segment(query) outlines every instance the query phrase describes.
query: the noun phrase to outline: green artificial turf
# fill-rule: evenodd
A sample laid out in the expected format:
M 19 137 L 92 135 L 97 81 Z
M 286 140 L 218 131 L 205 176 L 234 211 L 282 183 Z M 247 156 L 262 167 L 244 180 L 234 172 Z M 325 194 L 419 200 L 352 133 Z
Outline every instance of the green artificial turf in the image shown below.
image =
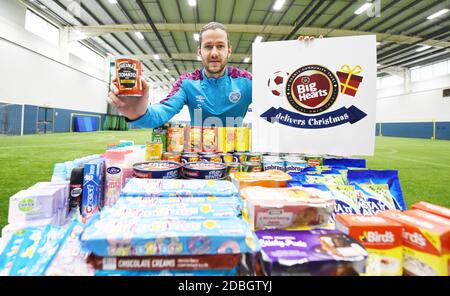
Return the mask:
M 43 135 L 32 135 L 20 137 L 0 137 L 0 200 L 0 228 L 7 224 L 9 197 L 18 191 L 27 188 L 40 181 L 50 181 L 54 164 L 93 154 L 99 154 L 104 152 L 108 143 L 117 142 L 121 139 L 132 140 L 137 144 L 143 144 L 150 139 L 151 130 L 132 130 L 130 131 L 108 131 L 88 133 L 63 133 Z M 397 138 L 377 137 L 375 157 L 367 157 L 367 166 L 372 169 L 398 169 L 406 204 L 408 208 L 412 203 L 423 200 L 450 207 L 450 141 Z

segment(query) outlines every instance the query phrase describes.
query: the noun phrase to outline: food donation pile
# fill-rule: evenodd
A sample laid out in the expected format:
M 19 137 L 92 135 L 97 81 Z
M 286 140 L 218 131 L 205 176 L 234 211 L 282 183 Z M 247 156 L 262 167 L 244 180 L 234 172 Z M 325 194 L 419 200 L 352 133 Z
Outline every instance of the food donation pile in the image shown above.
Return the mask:
M 0 257 L 0 274 L 6 275 L 296 275 L 447 275 L 450 255 L 450 209 L 424 202 L 415 203 L 410 210 L 406 210 L 397 170 L 368 170 L 364 159 L 314 155 L 250 152 L 249 128 L 202 128 L 178 126 L 154 130 L 150 141 L 145 145 L 136 145 L 130 141 L 113 142 L 102 155 L 94 155 L 55 165 L 52 181 L 39 183 L 10 197 L 8 223 L 2 230 L 2 249 Z

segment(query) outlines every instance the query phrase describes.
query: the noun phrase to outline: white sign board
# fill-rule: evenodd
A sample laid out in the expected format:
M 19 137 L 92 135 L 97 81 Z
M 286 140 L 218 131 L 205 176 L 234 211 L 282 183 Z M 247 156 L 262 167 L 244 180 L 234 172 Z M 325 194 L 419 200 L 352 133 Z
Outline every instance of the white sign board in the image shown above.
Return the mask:
M 294 40 L 290 41 L 265 42 L 253 44 L 253 96 L 251 121 L 252 125 L 252 150 L 260 152 L 282 152 L 349 156 L 356 155 L 374 155 L 376 100 L 376 40 L 375 35 L 316 39 L 310 42 Z

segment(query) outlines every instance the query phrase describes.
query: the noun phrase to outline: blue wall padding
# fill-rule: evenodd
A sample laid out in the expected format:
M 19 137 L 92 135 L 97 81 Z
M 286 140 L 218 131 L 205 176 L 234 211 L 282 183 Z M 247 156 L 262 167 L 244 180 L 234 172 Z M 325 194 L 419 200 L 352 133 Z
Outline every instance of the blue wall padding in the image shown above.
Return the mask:
M 376 136 L 380 136 L 380 123 L 376 123 Z
M 411 123 L 382 123 L 381 131 L 383 136 L 401 137 L 416 138 L 433 138 L 433 122 L 413 122 Z
M 88 116 L 74 116 L 73 119 L 74 123 L 74 127 L 73 131 L 78 132 L 90 132 L 98 130 L 99 122 L 99 121 L 98 117 Z
M 25 105 L 24 124 L 24 134 L 34 134 L 38 131 L 36 129 L 37 117 L 37 106 L 31 105 Z
M 436 139 L 450 140 L 450 122 L 436 122 Z

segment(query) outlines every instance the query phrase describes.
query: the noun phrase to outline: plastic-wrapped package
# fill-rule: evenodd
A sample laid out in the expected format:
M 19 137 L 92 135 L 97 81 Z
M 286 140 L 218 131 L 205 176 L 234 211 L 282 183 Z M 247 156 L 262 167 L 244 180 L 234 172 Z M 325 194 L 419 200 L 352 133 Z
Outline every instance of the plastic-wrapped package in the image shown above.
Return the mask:
M 318 276 L 357 275 L 365 271 L 367 253 L 363 246 L 349 236 L 339 231 L 322 229 L 303 231 L 291 231 L 276 229 L 267 229 L 255 231 L 261 246 L 261 267 L 263 275 L 272 276 L 292 276 L 309 275 Z
M 322 191 L 315 188 L 300 187 L 278 188 L 268 188 L 256 186 L 257 187 L 248 187 L 241 190 L 241 196 L 246 199 L 248 219 L 253 229 L 274 228 L 322 227 L 327 225 L 330 220 L 330 217 L 334 209 L 335 203 L 333 196 L 328 192 Z

